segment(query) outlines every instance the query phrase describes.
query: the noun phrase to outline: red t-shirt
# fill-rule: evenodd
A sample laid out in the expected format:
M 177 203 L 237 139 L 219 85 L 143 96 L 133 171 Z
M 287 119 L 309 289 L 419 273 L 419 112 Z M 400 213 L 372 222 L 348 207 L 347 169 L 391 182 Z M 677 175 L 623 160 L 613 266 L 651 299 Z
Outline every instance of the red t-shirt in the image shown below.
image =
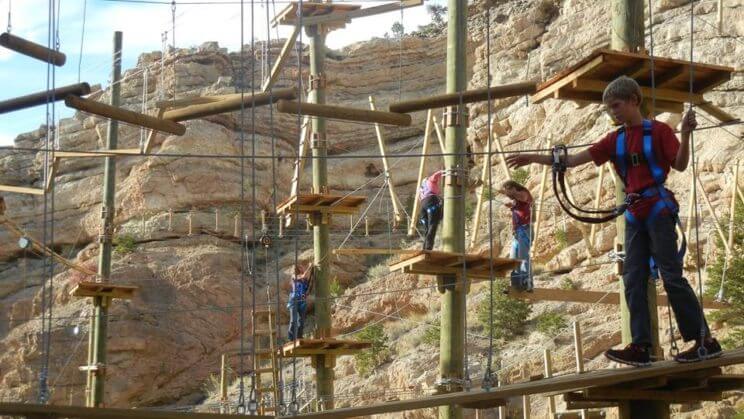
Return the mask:
M 515 205 L 511 208 L 512 216 L 512 220 L 513 228 L 516 229 L 516 227 L 530 224 L 531 216 L 531 212 L 532 198 L 530 194 L 528 201 L 513 200 Z
M 649 187 L 655 185 L 655 181 L 645 160 L 643 150 L 643 129 L 642 125 L 626 128 L 626 193 L 638 193 Z M 657 121 L 652 122 L 652 146 L 656 162 L 667 176 L 679 150 L 680 144 L 671 127 L 664 123 Z M 616 171 L 618 170 L 615 158 L 618 130 L 606 134 L 604 138 L 590 147 L 589 151 L 594 162 L 598 167 L 608 161 L 611 161 Z M 644 220 L 655 203 L 660 199 L 657 195 L 653 197 L 638 199 L 628 210 L 637 218 Z M 638 166 L 633 166 L 627 159 L 634 153 L 639 155 L 642 160 Z M 670 193 L 672 200 L 674 200 L 674 194 Z

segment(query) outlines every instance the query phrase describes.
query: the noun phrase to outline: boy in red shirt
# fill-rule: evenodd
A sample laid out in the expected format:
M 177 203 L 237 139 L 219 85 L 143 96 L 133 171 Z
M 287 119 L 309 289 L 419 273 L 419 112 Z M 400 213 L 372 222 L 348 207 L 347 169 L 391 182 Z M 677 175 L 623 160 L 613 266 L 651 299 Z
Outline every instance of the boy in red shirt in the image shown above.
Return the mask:
M 697 124 L 693 110 L 686 113 L 682 125 L 682 140 L 680 144 L 670 126 L 660 122 L 644 120 L 640 110 L 642 97 L 639 85 L 630 77 L 622 76 L 609 84 L 603 93 L 603 102 L 615 120 L 624 125 L 618 131 L 612 132 L 586 150 L 566 157 L 565 167 L 574 167 L 590 162 L 600 165 L 610 160 L 624 182 L 627 195 L 636 198 L 626 211 L 625 246 L 626 251 L 623 279 L 630 315 L 632 342 L 623 349 L 610 349 L 604 353 L 609 359 L 626 364 L 641 366 L 650 364 L 651 325 L 647 299 L 647 282 L 650 276 L 649 260 L 652 256 L 658 268 L 681 334 L 685 341 L 696 341 L 693 347 L 676 355 L 675 360 L 679 362 L 693 362 L 720 356 L 721 348 L 716 339 L 712 338 L 696 296 L 682 272 L 682 264 L 676 249 L 677 236 L 675 228 L 677 205 L 672 192 L 662 185 L 671 168 L 682 171 L 688 166 L 690 132 Z M 508 166 L 515 168 L 532 163 L 552 165 L 551 155 L 517 154 L 507 158 Z
M 516 181 L 510 180 L 502 184 L 500 192 L 511 199 L 504 205 L 511 210 L 512 219 L 513 241 L 510 256 L 513 259 L 518 259 L 522 260 L 521 265 L 511 273 L 511 285 L 520 290 L 531 292 L 533 289 L 533 284 L 530 269 L 530 263 L 529 254 L 531 242 L 531 208 L 533 200 L 531 193 L 526 188 Z

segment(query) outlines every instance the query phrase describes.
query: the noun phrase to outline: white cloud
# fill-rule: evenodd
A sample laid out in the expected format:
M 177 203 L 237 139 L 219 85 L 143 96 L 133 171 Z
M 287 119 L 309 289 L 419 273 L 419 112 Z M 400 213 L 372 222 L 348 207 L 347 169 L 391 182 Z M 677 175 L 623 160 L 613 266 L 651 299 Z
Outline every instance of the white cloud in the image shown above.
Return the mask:
M 15 135 L 10 134 L 6 133 L 0 132 L 0 146 L 9 146 L 14 144 Z

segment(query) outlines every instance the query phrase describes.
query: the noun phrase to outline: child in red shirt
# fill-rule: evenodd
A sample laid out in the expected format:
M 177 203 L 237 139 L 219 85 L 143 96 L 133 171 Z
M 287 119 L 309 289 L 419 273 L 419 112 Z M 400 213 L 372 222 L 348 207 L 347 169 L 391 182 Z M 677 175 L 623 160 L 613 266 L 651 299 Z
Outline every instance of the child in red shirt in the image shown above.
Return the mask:
M 623 349 L 610 349 L 604 353 L 610 360 L 632 365 L 641 366 L 650 364 L 651 325 L 647 299 L 647 284 L 651 274 L 649 261 L 652 256 L 658 268 L 681 334 L 685 341 L 695 341 L 694 347 L 675 355 L 677 362 L 692 362 L 720 356 L 721 348 L 716 339 L 712 338 L 696 296 L 682 272 L 682 262 L 677 256 L 676 203 L 672 192 L 657 183 L 658 178 L 665 180 L 671 168 L 684 172 L 688 164 L 690 131 L 697 126 L 694 111 L 688 111 L 682 122 L 682 140 L 680 144 L 669 125 L 660 122 L 643 120 L 640 109 L 642 98 L 640 87 L 635 80 L 622 75 L 608 85 L 603 96 L 603 101 L 614 119 L 624 125 L 620 130 L 610 133 L 588 149 L 574 155 L 567 155 L 566 167 L 574 167 L 590 162 L 600 165 L 610 160 L 625 184 L 626 193 L 637 198 L 626 211 L 625 248 L 626 252 L 623 279 L 630 315 L 632 342 Z M 552 165 L 551 155 L 517 154 L 506 158 L 508 166 L 515 168 L 532 163 Z M 653 162 L 646 161 L 644 131 L 650 131 Z M 625 148 L 618 147 L 618 136 L 623 134 Z M 617 159 L 618 154 L 625 155 L 625 159 Z
M 531 223 L 531 208 L 533 199 L 528 189 L 527 189 L 516 181 L 510 180 L 503 183 L 500 192 L 511 199 L 504 205 L 511 210 L 513 238 L 512 246 L 510 256 L 513 259 L 518 259 L 522 260 L 521 265 L 511 273 L 511 285 L 517 289 L 531 292 L 533 288 L 533 284 L 530 269 L 530 261 L 529 256 L 531 241 L 530 227 Z

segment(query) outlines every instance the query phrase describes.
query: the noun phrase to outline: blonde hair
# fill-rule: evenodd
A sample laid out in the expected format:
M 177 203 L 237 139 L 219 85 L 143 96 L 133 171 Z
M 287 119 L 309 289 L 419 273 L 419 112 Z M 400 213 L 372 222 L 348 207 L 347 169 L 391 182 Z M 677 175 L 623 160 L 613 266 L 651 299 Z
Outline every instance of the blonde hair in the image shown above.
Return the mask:
M 602 99 L 605 104 L 613 100 L 618 99 L 627 101 L 633 99 L 634 95 L 638 100 L 638 105 L 640 105 L 643 98 L 639 84 L 633 79 L 623 75 L 610 82 L 604 90 Z

